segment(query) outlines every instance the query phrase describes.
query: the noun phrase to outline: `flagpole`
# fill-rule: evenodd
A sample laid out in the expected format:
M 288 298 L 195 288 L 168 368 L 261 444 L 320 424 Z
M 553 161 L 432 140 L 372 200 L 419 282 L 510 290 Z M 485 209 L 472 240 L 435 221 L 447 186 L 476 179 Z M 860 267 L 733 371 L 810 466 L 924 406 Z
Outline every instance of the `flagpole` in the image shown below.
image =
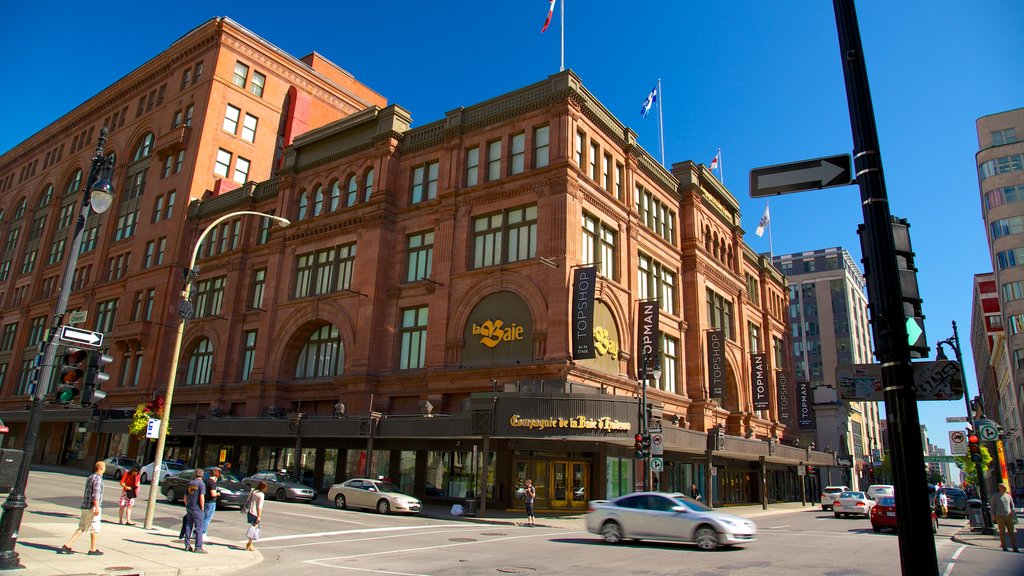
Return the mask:
M 769 237 L 769 259 L 773 258 L 773 251 L 772 230 L 770 212 L 769 207 L 769 203 L 766 199 L 766 210 L 769 214 L 768 225 L 767 225 Z
M 664 142 L 662 108 L 663 94 L 660 77 L 657 83 L 657 99 L 659 111 L 659 141 L 661 157 L 661 161 L 663 168 L 665 165 Z
M 719 179 L 724 187 L 724 183 L 723 162 L 721 152 L 721 148 L 718 148 L 718 159 Z
M 565 58 L 564 59 L 565 33 L 565 15 L 564 17 L 565 0 L 562 0 L 560 9 L 561 11 L 560 15 L 561 21 L 560 25 L 561 35 L 561 53 L 560 72 L 565 70 L 564 62 Z

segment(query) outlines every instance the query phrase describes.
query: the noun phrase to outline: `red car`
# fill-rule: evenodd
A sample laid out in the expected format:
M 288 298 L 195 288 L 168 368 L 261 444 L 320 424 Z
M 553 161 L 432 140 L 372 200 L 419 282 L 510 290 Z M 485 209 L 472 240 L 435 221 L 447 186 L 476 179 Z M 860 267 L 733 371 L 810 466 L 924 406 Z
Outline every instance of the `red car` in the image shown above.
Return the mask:
M 881 532 L 882 528 L 891 528 L 894 532 L 897 527 L 897 517 L 895 503 L 895 498 L 892 496 L 883 496 L 878 501 L 875 506 L 871 508 L 870 517 L 872 528 L 875 532 Z M 938 519 L 934 510 L 930 510 L 932 532 L 937 534 L 938 523 Z

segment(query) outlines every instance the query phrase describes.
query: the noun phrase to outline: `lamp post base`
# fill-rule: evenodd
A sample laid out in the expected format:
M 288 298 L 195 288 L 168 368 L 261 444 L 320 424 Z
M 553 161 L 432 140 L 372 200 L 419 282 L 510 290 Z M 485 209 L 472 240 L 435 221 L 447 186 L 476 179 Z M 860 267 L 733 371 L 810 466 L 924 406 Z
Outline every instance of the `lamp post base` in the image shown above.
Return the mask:
M 20 493 L 10 495 L 3 505 L 3 515 L 0 521 L 0 555 L 0 570 L 12 570 L 25 568 L 19 561 L 19 554 L 14 550 L 17 540 L 18 532 L 26 505 L 24 495 Z

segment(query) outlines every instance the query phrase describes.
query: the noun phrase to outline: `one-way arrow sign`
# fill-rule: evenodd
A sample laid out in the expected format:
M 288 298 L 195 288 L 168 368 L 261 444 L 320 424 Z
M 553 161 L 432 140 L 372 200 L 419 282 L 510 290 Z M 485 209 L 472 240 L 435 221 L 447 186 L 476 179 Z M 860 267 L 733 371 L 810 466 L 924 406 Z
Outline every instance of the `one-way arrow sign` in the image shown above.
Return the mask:
M 60 340 L 66 342 L 82 345 L 82 344 L 91 346 L 98 347 L 102 344 L 103 337 L 103 333 L 80 329 L 69 326 L 61 326 Z
M 750 173 L 750 197 L 756 198 L 808 190 L 847 185 L 852 182 L 851 159 L 848 154 L 834 156 L 752 169 Z

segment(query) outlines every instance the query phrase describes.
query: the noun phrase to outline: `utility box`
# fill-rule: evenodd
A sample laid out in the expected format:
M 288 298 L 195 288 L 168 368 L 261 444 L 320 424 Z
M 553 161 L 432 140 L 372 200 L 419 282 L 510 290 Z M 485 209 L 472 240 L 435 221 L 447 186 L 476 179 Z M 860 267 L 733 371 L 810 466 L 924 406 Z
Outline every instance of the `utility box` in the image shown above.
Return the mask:
M 17 481 L 17 477 L 24 451 L 16 449 L 0 449 L 0 492 L 9 492 L 13 487 Z
M 982 501 L 978 499 L 969 499 L 967 502 L 969 523 L 971 528 L 984 528 L 984 521 Z

